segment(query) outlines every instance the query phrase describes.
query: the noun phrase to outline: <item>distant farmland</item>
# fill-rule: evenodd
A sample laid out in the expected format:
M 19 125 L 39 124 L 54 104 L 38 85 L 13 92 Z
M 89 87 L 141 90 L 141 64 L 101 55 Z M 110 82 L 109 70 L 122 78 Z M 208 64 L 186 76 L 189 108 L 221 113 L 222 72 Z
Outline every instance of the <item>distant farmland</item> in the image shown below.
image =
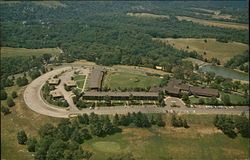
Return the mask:
M 60 54 L 62 51 L 58 48 L 51 48 L 35 49 L 18 48 L 5 47 L 1 47 L 1 57 L 6 57 L 23 56 L 28 56 L 35 55 L 33 56 L 41 55 L 47 53 L 54 55 Z
M 178 49 L 182 49 L 191 52 L 191 51 L 195 51 L 199 54 L 206 58 L 210 59 L 214 57 L 214 58 L 218 58 L 221 62 L 223 64 L 233 57 L 233 56 L 242 54 L 245 51 L 249 49 L 249 46 L 246 44 L 236 42 L 224 43 L 216 41 L 215 39 L 207 38 L 205 43 L 205 39 L 185 38 L 180 38 L 176 39 L 170 38 L 154 38 L 154 40 L 160 40 L 167 43 L 171 45 L 175 48 Z
M 167 15 L 160 15 L 148 13 L 128 13 L 126 14 L 130 16 L 143 17 L 158 18 L 165 18 L 169 19 L 169 16 Z
M 177 19 L 181 21 L 183 20 L 190 21 L 203 25 L 209 26 L 213 26 L 225 28 L 230 28 L 243 30 L 247 30 L 249 29 L 247 24 L 234 23 L 228 22 L 216 21 L 206 20 L 195 18 L 183 16 L 176 16 Z

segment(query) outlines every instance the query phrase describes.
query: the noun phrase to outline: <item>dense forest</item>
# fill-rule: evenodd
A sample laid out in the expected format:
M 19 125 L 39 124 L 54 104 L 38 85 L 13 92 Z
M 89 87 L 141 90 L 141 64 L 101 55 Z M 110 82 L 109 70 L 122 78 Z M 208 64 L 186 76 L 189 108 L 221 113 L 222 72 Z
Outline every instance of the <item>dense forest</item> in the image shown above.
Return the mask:
M 175 49 L 169 45 L 151 39 L 156 37 L 165 38 L 214 38 L 222 40 L 249 43 L 248 34 L 248 30 L 241 30 L 225 28 L 209 27 L 186 21 L 180 21 L 176 19 L 175 15 L 184 15 L 191 16 L 190 8 L 199 6 L 205 7 L 204 3 L 178 2 L 68 2 L 58 2 L 58 6 L 39 5 L 35 2 L 2 3 L 0 8 L 1 12 L 1 46 L 12 47 L 35 48 L 47 48 L 60 47 L 65 52 L 59 56 L 58 62 L 72 62 L 78 59 L 84 59 L 95 62 L 102 65 L 109 65 L 120 64 L 144 66 L 153 68 L 157 65 L 164 64 L 171 68 L 174 66 L 183 65 L 182 59 L 188 57 L 203 59 L 194 52 L 190 53 L 184 51 Z M 5 76 L 26 71 L 35 67 L 40 68 L 43 63 L 38 57 L 4 58 L 1 57 L 3 63 L 1 65 L 1 71 Z M 245 11 L 246 5 L 239 3 L 228 5 L 223 9 L 225 4 L 218 2 L 213 2 L 206 7 L 209 9 L 220 9 L 226 13 L 230 12 L 234 16 L 233 11 L 238 7 L 238 13 L 242 16 L 238 19 L 244 23 L 249 23 L 245 20 L 248 15 Z M 126 15 L 130 12 L 144 12 L 169 15 L 170 19 L 158 18 L 140 18 Z M 15 67 L 11 67 L 14 63 Z

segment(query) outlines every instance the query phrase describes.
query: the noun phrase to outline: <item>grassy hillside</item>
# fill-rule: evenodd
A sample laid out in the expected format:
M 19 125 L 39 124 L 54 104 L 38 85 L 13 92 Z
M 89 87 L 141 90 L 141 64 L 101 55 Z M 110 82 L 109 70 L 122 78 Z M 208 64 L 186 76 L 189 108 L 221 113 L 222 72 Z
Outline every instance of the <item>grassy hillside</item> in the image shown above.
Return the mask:
M 58 48 L 51 48 L 35 49 L 18 48 L 6 47 L 1 47 L 1 57 L 9 57 L 20 56 L 24 56 L 39 55 L 47 53 L 54 55 L 60 54 L 61 52 L 62 51 Z
M 215 159 L 247 159 L 249 146 L 248 139 L 243 138 L 240 136 L 234 139 L 229 138 L 213 126 L 213 120 L 216 115 L 181 115 L 186 118 L 190 127 L 189 129 L 179 128 L 173 128 L 171 125 L 171 115 L 167 114 L 164 118 L 167 124 L 164 128 L 154 127 L 147 129 L 128 127 L 123 127 L 123 132 L 105 137 L 95 137 L 89 141 L 85 141 L 82 145 L 84 148 L 93 152 L 93 156 L 90 160 L 104 160 L 114 154 L 123 153 L 132 153 L 136 159 L 151 160 L 158 160 L 167 159 L 171 157 L 175 159 L 202 159 L 206 160 Z M 26 146 L 17 144 L 16 135 L 20 129 L 24 129 L 29 136 L 37 136 L 37 131 L 40 126 L 46 123 L 58 123 L 60 119 L 47 117 L 36 113 L 30 110 L 24 103 L 22 95 L 25 87 L 11 87 L 6 89 L 9 94 L 13 91 L 17 91 L 19 97 L 15 99 L 16 105 L 11 110 L 11 114 L 5 116 L 1 115 L 1 158 L 8 160 L 16 159 L 21 160 L 32 160 L 33 158 L 32 153 L 28 152 Z M 6 101 L 1 101 L 2 104 L 6 106 Z
M 149 76 L 141 74 L 137 74 L 128 72 L 108 72 L 106 76 L 105 74 L 105 80 L 104 78 L 103 86 L 112 89 L 125 88 L 136 88 L 134 87 L 144 88 L 148 87 L 159 86 L 161 80 L 159 77 L 153 76 Z
M 242 54 L 245 51 L 249 49 L 249 46 L 245 44 L 236 42 L 225 43 L 219 42 L 214 39 L 207 38 L 205 43 L 205 39 L 185 38 L 180 38 L 176 39 L 170 38 L 155 38 L 155 40 L 160 40 L 167 43 L 171 44 L 174 48 L 179 49 L 181 49 L 189 51 L 195 51 L 199 54 L 206 58 L 210 59 L 214 57 L 214 58 L 218 58 L 221 62 L 223 64 L 228 61 L 228 60 L 234 56 Z M 206 52 L 206 54 L 203 53 Z
M 193 21 L 191 22 L 197 23 L 208 26 L 213 26 L 225 28 L 230 28 L 244 30 L 248 30 L 248 25 L 246 24 L 234 23 L 230 22 L 226 22 L 216 21 L 206 20 L 195 18 L 183 16 L 176 16 L 177 19 L 181 21 L 184 20 L 189 21 Z
M 18 95 L 19 96 L 13 100 L 17 104 L 11 108 L 11 113 L 5 116 L 1 113 L 1 159 L 10 160 L 29 160 L 34 159 L 32 155 L 33 153 L 27 151 L 27 147 L 24 145 L 19 145 L 17 142 L 17 132 L 22 129 L 26 132 L 27 136 L 36 136 L 38 131 L 39 127 L 45 124 L 46 123 L 55 123 L 59 122 L 60 119 L 56 118 L 53 118 L 36 113 L 29 109 L 26 105 L 23 99 L 23 95 L 24 89 L 27 87 L 19 87 L 15 86 L 13 87 L 5 88 L 9 95 L 11 95 L 12 91 L 16 91 Z M 5 101 L 1 101 L 1 105 L 3 105 L 7 107 L 6 103 L 6 99 Z
M 167 126 L 163 128 L 155 127 L 149 129 L 131 128 L 129 127 L 123 128 L 123 132 L 103 138 L 96 137 L 91 140 L 84 143 L 83 147 L 95 153 L 91 159 L 92 160 L 102 160 L 115 154 L 120 153 L 133 153 L 136 159 L 151 160 L 159 160 L 171 158 L 176 159 L 202 159 L 206 160 L 235 159 L 246 159 L 248 156 L 248 139 L 240 137 L 233 139 L 228 138 L 213 126 L 213 115 L 183 115 L 187 120 L 191 127 L 188 129 L 171 127 L 170 116 L 166 114 L 165 118 L 167 122 Z

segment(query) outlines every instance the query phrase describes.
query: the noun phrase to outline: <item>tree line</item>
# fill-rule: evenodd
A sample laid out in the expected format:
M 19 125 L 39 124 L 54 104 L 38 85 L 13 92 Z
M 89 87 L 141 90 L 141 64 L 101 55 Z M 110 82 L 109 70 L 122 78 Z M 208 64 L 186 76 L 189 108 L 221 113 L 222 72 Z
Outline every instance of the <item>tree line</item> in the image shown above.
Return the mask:
M 248 118 L 244 116 L 240 116 L 224 115 L 216 115 L 215 119 L 214 120 L 214 124 L 218 129 L 222 130 L 222 132 L 231 138 L 236 138 L 238 134 L 241 134 L 242 138 L 243 137 L 249 138 L 250 136 L 249 120 Z
M 146 128 L 150 127 L 152 125 L 156 125 L 161 127 L 165 126 L 165 123 L 161 116 L 162 115 L 153 115 L 149 121 L 147 115 L 139 112 L 125 115 L 116 115 L 111 119 L 107 116 L 99 116 L 93 113 L 89 115 L 85 114 L 78 116 L 72 120 L 64 119 L 56 126 L 48 123 L 44 125 L 39 128 L 38 133 L 39 137 L 28 137 L 24 130 L 20 130 L 17 134 L 17 140 L 19 144 L 26 145 L 29 152 L 35 152 L 33 157 L 37 160 L 42 160 L 47 159 L 56 160 L 60 159 L 75 160 L 84 158 L 89 159 L 94 154 L 84 149 L 79 145 L 92 138 L 95 136 L 102 137 L 119 132 L 122 130 L 119 126 L 126 126 L 131 125 L 135 127 Z

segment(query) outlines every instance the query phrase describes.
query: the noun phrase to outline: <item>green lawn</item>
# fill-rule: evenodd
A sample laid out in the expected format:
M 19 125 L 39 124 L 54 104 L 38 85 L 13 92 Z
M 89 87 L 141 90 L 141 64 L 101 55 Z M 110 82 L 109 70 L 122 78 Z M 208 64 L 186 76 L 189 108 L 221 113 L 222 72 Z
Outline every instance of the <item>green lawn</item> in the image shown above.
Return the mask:
M 79 88 L 83 88 L 84 83 L 86 76 L 84 75 L 77 75 L 74 77 L 74 81 L 75 80 L 78 87 Z
M 18 48 L 6 47 L 1 47 L 1 57 L 6 57 L 23 56 L 28 56 L 35 55 L 33 56 L 40 55 L 48 53 L 53 55 L 57 55 L 60 54 L 61 50 L 57 48 L 51 48 L 35 49 Z
M 108 72 L 104 79 L 103 86 L 106 87 L 110 88 L 111 90 L 121 88 L 136 88 L 134 87 L 143 88 L 150 87 L 159 86 L 161 80 L 159 77 L 155 76 L 149 76 L 142 74 L 138 74 L 127 72 Z
M 220 91 L 220 95 L 226 94 L 229 95 L 230 99 L 232 105 L 238 105 L 242 104 L 243 101 L 244 103 L 246 98 L 238 95 L 225 93 L 221 92 Z M 199 99 L 204 99 L 205 101 L 206 103 L 208 98 L 206 97 L 196 97 L 198 98 L 194 97 L 190 97 L 190 100 L 191 104 L 197 104 L 199 103 Z M 222 105 L 222 102 L 221 103 Z
M 151 160 L 161 160 L 170 158 L 184 160 L 182 159 L 208 160 L 215 159 L 213 160 L 230 159 L 248 159 L 248 139 L 239 136 L 234 139 L 229 138 L 214 127 L 213 122 L 215 115 L 183 115 L 187 120 L 188 124 L 192 127 L 188 129 L 180 128 L 174 128 L 170 126 L 171 121 L 170 116 L 166 116 L 167 127 L 161 128 L 153 126 L 152 128 L 146 129 L 127 127 L 123 127 L 123 132 L 108 136 L 104 138 L 100 137 L 96 137 L 86 142 L 81 146 L 93 152 L 94 154 L 91 160 L 104 160 L 108 157 L 112 157 L 113 153 L 132 153 L 136 159 Z

